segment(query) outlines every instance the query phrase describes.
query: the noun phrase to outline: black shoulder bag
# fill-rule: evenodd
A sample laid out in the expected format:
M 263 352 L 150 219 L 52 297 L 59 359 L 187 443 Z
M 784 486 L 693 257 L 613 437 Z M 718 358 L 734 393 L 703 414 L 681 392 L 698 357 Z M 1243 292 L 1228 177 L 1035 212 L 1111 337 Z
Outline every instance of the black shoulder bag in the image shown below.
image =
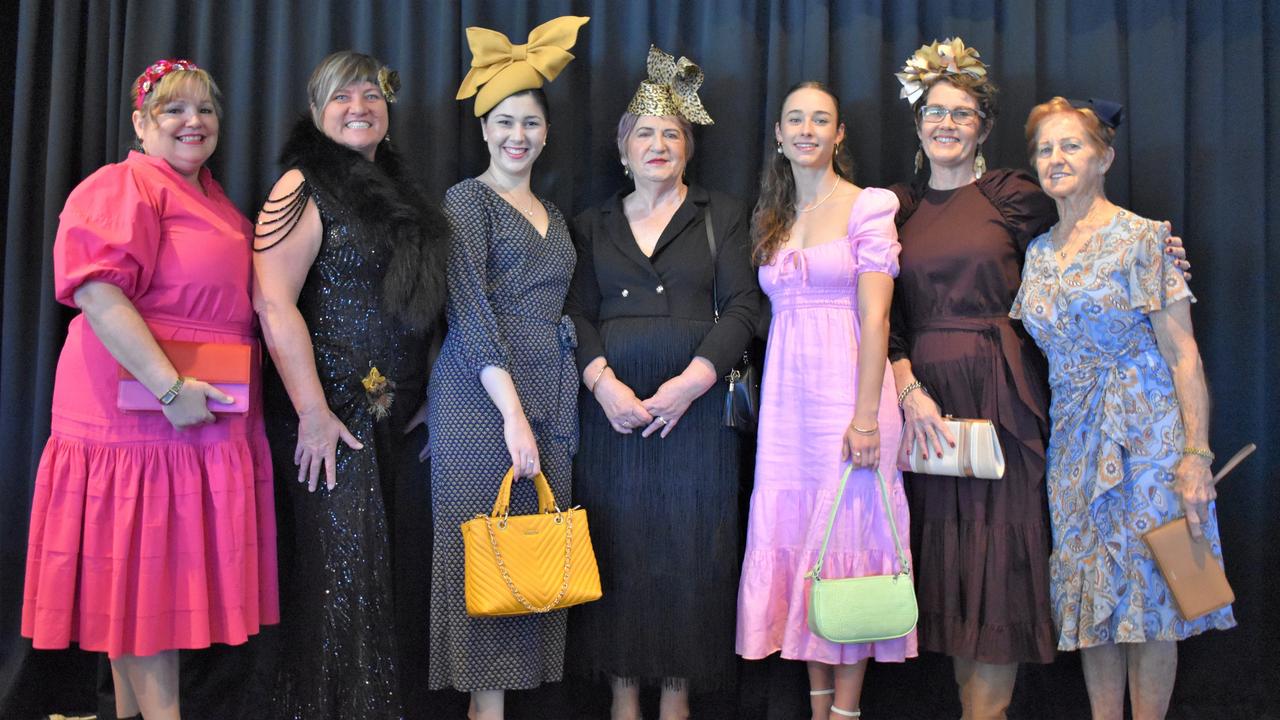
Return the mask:
M 728 382 L 728 388 L 725 396 L 722 423 L 725 427 L 733 428 L 742 434 L 753 435 L 756 431 L 758 419 L 760 392 L 760 374 L 752 360 L 748 349 L 744 351 L 740 362 L 724 377 Z M 717 252 L 711 210 L 708 206 L 705 216 L 705 224 L 711 259 L 713 290 L 713 319 L 717 324 L 720 316 L 719 309 L 718 287 L 716 276 Z

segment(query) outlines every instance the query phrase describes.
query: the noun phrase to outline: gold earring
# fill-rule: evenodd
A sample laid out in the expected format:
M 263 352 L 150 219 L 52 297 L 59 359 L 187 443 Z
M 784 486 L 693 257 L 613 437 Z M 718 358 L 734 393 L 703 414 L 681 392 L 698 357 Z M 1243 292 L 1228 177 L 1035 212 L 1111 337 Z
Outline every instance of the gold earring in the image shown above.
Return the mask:
M 922 147 L 917 150 L 914 159 L 914 171 L 917 173 L 921 172 L 924 166 L 925 158 Z
M 980 144 L 977 149 L 973 166 L 975 179 L 980 179 L 987 169 L 987 164 L 985 158 L 982 153 L 982 148 Z

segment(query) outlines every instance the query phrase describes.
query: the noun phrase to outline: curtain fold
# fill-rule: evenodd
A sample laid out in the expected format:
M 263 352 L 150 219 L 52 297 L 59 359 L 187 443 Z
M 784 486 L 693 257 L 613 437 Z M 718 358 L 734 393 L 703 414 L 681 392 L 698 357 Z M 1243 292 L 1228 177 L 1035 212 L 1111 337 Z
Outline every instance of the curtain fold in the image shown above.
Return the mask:
M 561 14 L 590 15 L 566 72 L 547 88 L 551 103 L 550 142 L 535 171 L 535 189 L 573 216 L 624 186 L 615 142 L 616 122 L 641 78 L 649 43 L 702 64 L 707 79 L 700 94 L 716 124 L 699 130 L 690 179 L 753 201 L 761 168 L 774 151 L 773 126 L 785 89 L 803 79 L 825 80 L 839 93 L 860 184 L 883 185 L 907 178 L 917 145 L 909 110 L 892 75 L 921 43 L 958 34 L 981 51 L 1001 89 L 999 121 L 983 149 L 990 165 L 1027 167 L 1023 123 L 1032 105 L 1053 95 L 1115 98 L 1129 109 L 1107 185 L 1110 198 L 1144 216 L 1171 219 L 1193 262 L 1194 318 L 1214 400 L 1211 443 L 1221 457 L 1250 440 L 1261 448 L 1220 490 L 1219 508 L 1228 574 L 1237 589 L 1239 629 L 1184 642 L 1174 708 L 1212 703 L 1274 708 L 1280 680 L 1280 558 L 1268 531 L 1277 510 L 1280 456 L 1270 437 L 1280 421 L 1274 386 L 1280 378 L 1280 173 L 1280 88 L 1279 9 L 1265 0 L 1142 0 L 957 1 L 671 0 L 276 0 L 107 0 L 91 2 L 20 0 L 0 24 L 0 87 L 12 88 L 11 108 L 0 121 L 4 229 L 0 331 L 0 452 L 7 469 L 0 485 L 0 717 L 93 705 L 93 660 L 88 654 L 35 652 L 17 635 L 33 474 L 48 431 L 54 369 L 71 311 L 53 302 L 51 249 L 59 211 L 72 187 L 96 168 L 121 159 L 132 137 L 127 86 L 144 66 L 158 57 L 189 57 L 211 71 L 225 94 L 221 138 L 211 167 L 233 201 L 250 217 L 278 174 L 277 156 L 292 120 L 305 111 L 308 71 L 328 52 L 349 47 L 370 52 L 399 70 L 405 86 L 391 116 L 391 136 L 433 194 L 483 170 L 488 157 L 469 103 L 452 99 L 469 62 L 463 29 L 476 24 L 504 31 L 518 44 L 533 26 Z M 868 679 L 867 700 L 917 709 L 951 692 L 950 670 L 930 659 L 878 669 Z M 1028 671 L 1025 685 L 1084 702 L 1074 658 Z

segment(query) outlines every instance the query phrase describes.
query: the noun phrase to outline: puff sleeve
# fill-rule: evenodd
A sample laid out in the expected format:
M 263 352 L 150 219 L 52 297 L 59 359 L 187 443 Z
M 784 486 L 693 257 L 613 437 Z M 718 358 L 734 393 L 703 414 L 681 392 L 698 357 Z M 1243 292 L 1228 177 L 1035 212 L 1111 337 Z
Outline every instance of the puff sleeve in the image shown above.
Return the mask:
M 901 249 L 894 220 L 899 208 L 898 198 L 892 191 L 878 188 L 865 188 L 858 202 L 862 206 L 851 219 L 849 230 L 853 255 L 858 275 L 867 271 L 882 272 L 896 278 L 899 272 L 899 255 Z
M 1129 307 L 1147 314 L 1159 311 L 1176 302 L 1185 299 L 1196 301 L 1181 271 L 1177 268 L 1173 257 L 1162 251 L 1170 232 L 1164 223 L 1138 218 L 1131 229 L 1135 234 L 1130 250 L 1131 256 L 1128 260 L 1128 295 Z
M 100 281 L 115 285 L 132 301 L 147 291 L 153 276 L 161 239 L 160 211 L 138 175 L 125 162 L 100 168 L 73 190 L 61 214 L 53 251 L 55 290 L 57 301 L 73 306 L 75 291 L 87 281 Z
M 509 372 L 511 368 L 511 351 L 500 331 L 489 295 L 488 260 L 490 241 L 493 229 L 486 198 L 475 188 L 465 183 L 449 188 L 442 207 L 450 226 L 450 245 L 447 266 L 448 296 L 446 310 L 449 333 L 457 337 L 466 367 L 478 375 L 485 367 L 495 366 Z
M 1004 225 L 1020 252 L 1024 253 L 1032 240 L 1049 229 L 1058 220 L 1055 204 L 1042 190 L 1031 174 L 1023 170 L 997 169 L 984 174 L 976 183 L 979 190 L 1001 216 Z

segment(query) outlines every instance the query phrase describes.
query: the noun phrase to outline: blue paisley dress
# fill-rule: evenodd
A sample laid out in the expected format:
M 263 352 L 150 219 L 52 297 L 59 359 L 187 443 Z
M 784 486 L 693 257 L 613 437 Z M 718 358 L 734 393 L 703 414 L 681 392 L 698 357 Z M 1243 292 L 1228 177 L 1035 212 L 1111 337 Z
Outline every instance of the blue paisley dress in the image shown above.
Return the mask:
M 1060 651 L 1105 644 L 1173 640 L 1236 625 L 1230 606 L 1190 622 L 1183 620 L 1141 534 L 1182 515 L 1172 473 L 1184 445 L 1184 431 L 1170 369 L 1160 353 L 1148 314 L 1182 300 L 1195 301 L 1182 275 L 1162 249 L 1168 233 L 1164 225 L 1120 210 L 1108 224 L 1085 242 L 1070 263 L 1060 271 L 1048 231 L 1034 240 L 1027 251 L 1022 284 L 1009 316 L 1020 319 L 1048 358 L 1052 393 L 1048 483 L 1053 539 L 1050 592 Z M 1212 504 L 1203 528 L 1215 556 L 1222 559 L 1216 513 Z

